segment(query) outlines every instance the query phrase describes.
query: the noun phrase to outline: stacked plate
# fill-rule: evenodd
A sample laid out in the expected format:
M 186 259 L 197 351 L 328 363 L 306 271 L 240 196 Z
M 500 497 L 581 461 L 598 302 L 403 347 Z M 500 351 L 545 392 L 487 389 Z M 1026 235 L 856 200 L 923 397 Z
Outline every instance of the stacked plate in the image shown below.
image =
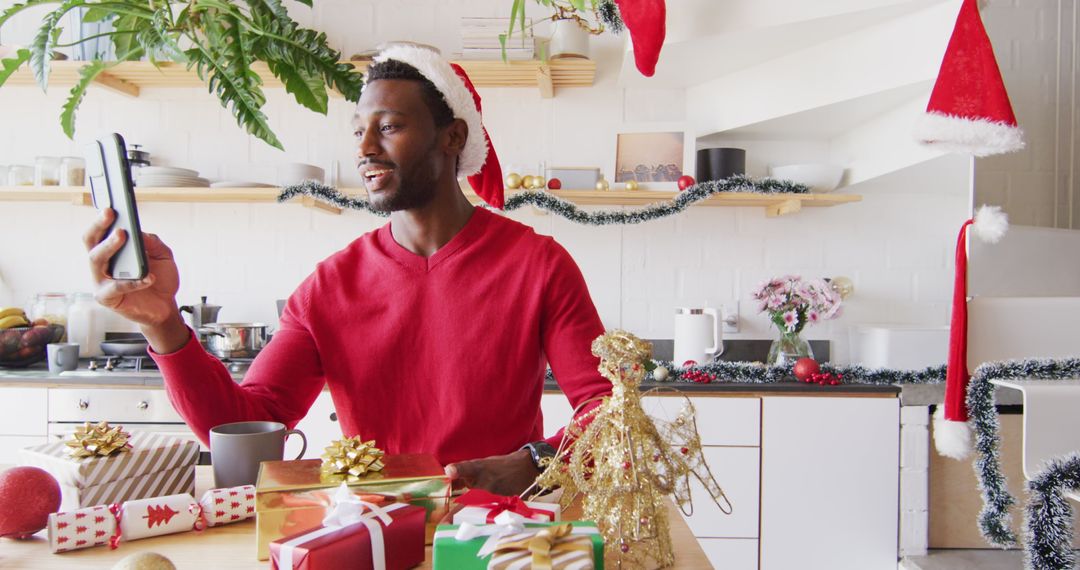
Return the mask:
M 151 187 L 209 187 L 209 180 L 199 177 L 197 171 L 181 168 L 157 166 L 147 166 L 137 169 L 135 182 L 136 186 L 144 188 Z

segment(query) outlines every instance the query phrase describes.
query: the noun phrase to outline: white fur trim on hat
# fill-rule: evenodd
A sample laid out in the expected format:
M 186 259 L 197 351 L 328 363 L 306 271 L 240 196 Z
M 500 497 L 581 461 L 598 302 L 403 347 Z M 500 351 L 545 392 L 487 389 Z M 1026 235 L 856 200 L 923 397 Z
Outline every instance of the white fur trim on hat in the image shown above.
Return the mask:
M 390 59 L 405 63 L 415 68 L 435 86 L 443 96 L 455 117 L 464 120 L 468 128 L 468 134 L 464 148 L 459 158 L 457 177 L 471 176 L 479 172 L 484 164 L 488 154 L 488 145 L 484 135 L 481 115 L 477 108 L 472 94 L 448 62 L 438 54 L 428 49 L 405 45 L 394 45 L 375 56 L 374 61 L 380 63 Z
M 933 432 L 935 447 L 939 455 L 959 460 L 963 460 L 969 456 L 972 450 L 971 430 L 967 422 L 955 421 L 949 421 L 944 418 L 944 406 L 939 404 L 933 418 Z
M 916 126 L 916 136 L 922 143 L 947 152 L 969 153 L 979 157 L 1016 151 L 1024 148 L 1023 131 L 1017 126 L 1006 123 L 934 112 L 922 114 Z

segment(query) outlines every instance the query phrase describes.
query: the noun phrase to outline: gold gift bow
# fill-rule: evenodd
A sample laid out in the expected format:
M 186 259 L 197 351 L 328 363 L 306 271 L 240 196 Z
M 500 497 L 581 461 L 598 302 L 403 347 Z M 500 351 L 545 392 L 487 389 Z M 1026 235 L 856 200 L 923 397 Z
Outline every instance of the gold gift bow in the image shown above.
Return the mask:
M 583 535 L 576 536 L 563 540 L 572 533 L 573 527 L 569 522 L 543 528 L 534 536 L 510 542 L 500 544 L 495 550 L 493 557 L 501 553 L 507 553 L 521 551 L 522 555 L 526 551 L 530 552 L 532 557 L 531 567 L 535 570 L 552 570 L 552 555 L 568 552 L 577 551 L 591 552 L 593 548 L 590 539 Z
M 123 431 L 121 426 L 110 427 L 106 421 L 102 421 L 95 425 L 85 421 L 83 426 L 78 426 L 73 434 L 71 439 L 65 442 L 70 455 L 77 459 L 96 456 L 106 457 L 118 452 L 126 452 L 130 450 L 131 446 L 129 442 L 130 434 Z
M 364 441 L 358 435 L 353 437 L 340 439 L 333 442 L 326 448 L 322 458 L 322 473 L 324 478 L 331 479 L 342 478 L 346 480 L 353 481 L 368 473 L 381 471 L 384 465 L 381 459 L 384 455 L 383 451 L 374 446 L 375 440 Z

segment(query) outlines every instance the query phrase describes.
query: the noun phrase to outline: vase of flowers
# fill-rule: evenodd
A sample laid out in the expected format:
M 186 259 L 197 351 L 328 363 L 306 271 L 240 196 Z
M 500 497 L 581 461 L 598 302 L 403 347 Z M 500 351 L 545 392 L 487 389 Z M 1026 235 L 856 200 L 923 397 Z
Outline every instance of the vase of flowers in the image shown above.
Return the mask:
M 753 298 L 760 303 L 759 310 L 768 314 L 780 333 L 780 337 L 772 342 L 767 358 L 767 365 L 790 365 L 800 358 L 813 356 L 809 343 L 801 337 L 801 333 L 807 325 L 838 317 L 840 313 L 841 297 L 824 279 L 805 279 L 793 274 L 763 282 L 753 293 Z

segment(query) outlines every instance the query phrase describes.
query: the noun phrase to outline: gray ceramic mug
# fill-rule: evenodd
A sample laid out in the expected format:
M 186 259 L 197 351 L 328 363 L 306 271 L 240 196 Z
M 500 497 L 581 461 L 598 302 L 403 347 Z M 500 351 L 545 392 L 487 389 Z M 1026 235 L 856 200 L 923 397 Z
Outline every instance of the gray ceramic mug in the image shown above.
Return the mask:
M 251 421 L 218 425 L 210 430 L 211 459 L 216 487 L 222 488 L 256 484 L 260 462 L 265 461 L 283 460 L 285 441 L 288 435 L 299 434 L 303 441 L 303 447 L 295 459 L 300 459 L 306 451 L 307 442 L 306 437 L 300 430 L 287 429 L 283 423 L 267 421 Z
M 51 343 L 46 346 L 49 371 L 54 374 L 66 371 L 75 370 L 78 364 L 79 352 L 79 344 L 75 343 Z

